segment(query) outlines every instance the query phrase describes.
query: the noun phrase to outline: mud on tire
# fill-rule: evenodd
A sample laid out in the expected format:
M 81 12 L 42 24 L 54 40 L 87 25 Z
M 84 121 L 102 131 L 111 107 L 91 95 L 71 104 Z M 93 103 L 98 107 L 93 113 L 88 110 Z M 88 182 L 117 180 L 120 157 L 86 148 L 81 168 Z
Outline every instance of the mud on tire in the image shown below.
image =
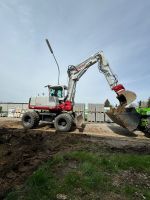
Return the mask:
M 38 113 L 36 112 L 32 112 L 32 113 L 36 119 L 35 126 L 33 127 L 37 127 L 39 124 L 40 118 Z
M 55 120 L 54 125 L 57 131 L 66 132 L 70 131 L 73 124 L 73 120 L 70 114 L 64 113 L 59 115 L 55 118 Z
M 27 112 L 23 114 L 22 119 L 22 123 L 23 127 L 29 129 L 36 128 L 38 126 L 39 122 L 39 115 L 35 112 Z

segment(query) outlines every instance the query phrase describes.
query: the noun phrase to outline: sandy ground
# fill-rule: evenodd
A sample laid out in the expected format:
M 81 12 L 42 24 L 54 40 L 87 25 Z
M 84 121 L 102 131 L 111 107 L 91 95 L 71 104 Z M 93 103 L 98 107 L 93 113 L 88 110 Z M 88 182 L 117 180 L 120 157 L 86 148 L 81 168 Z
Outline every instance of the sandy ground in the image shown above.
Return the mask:
M 56 132 L 54 128 L 50 128 L 50 124 L 44 123 L 40 124 L 37 129 L 27 130 L 24 129 L 21 124 L 20 119 L 4 118 L 0 118 L 0 199 L 4 198 L 7 192 L 9 192 L 12 188 L 16 188 L 23 184 L 26 179 L 40 164 L 48 159 L 55 154 L 66 151 L 79 150 L 92 148 L 93 151 L 98 151 L 98 149 L 106 148 L 114 152 L 128 152 L 142 154 L 150 154 L 150 138 L 146 137 L 143 133 L 139 131 L 132 133 L 114 124 L 115 123 L 105 124 L 100 123 L 94 124 L 85 124 L 85 126 L 72 132 L 66 133 L 62 133 Z
M 135 137 L 141 139 L 148 139 L 148 138 L 143 132 L 139 131 L 132 132 L 132 133 L 125 129 L 114 123 L 86 123 L 82 128 L 78 129 L 76 129 L 70 133 L 81 133 L 93 135 L 106 136 L 125 137 L 131 137 L 129 138 Z M 24 127 L 22 127 L 20 118 L 15 118 L 1 117 L 0 120 L 0 127 L 21 129 Z M 47 123 L 41 123 L 37 129 L 38 130 L 42 130 L 46 131 L 55 132 L 55 129 L 51 127 L 51 125 Z

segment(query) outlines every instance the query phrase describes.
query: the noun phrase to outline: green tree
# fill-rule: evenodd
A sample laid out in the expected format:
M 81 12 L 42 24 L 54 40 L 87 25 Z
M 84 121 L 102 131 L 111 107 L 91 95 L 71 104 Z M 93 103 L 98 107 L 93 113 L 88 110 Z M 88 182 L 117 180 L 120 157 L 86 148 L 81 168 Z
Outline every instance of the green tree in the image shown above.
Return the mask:
M 147 107 L 150 107 L 150 97 L 148 98 Z
M 0 114 L 2 111 L 2 106 L 0 106 Z
M 141 99 L 138 103 L 139 108 L 141 108 L 142 103 Z
M 111 105 L 108 99 L 106 99 L 106 101 L 104 103 L 104 107 L 111 107 Z

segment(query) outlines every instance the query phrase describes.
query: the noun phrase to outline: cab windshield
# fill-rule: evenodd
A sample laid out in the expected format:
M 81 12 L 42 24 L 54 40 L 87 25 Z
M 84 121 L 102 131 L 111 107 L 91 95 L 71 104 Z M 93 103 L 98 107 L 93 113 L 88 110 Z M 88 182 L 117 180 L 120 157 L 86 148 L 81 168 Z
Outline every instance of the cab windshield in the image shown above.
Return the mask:
M 60 98 L 64 97 L 63 96 L 62 87 L 60 88 L 50 88 L 50 96 L 54 96 Z

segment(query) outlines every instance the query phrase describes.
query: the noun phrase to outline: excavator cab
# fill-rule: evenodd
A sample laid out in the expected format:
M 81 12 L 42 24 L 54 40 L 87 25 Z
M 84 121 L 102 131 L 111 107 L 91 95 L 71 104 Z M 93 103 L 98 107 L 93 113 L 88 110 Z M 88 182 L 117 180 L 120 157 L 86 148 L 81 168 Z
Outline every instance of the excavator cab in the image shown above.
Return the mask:
M 64 101 L 66 94 L 67 86 L 63 85 L 59 85 L 53 86 L 49 85 L 47 86 L 49 91 L 49 96 L 52 97 L 52 96 L 57 97 L 59 101 Z

